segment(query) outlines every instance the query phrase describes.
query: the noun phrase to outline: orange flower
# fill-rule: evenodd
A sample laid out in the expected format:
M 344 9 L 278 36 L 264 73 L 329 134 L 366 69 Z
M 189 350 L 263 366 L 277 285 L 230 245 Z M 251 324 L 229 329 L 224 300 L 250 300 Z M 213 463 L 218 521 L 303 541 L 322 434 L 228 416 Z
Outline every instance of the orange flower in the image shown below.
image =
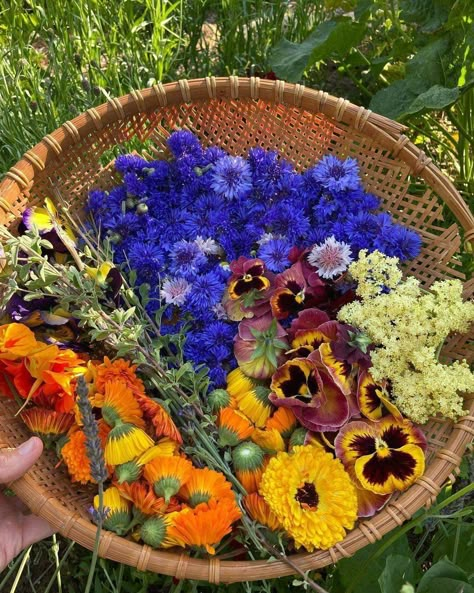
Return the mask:
M 17 360 L 18 358 L 27 356 L 36 350 L 41 346 L 37 341 L 32 330 L 20 323 L 11 323 L 0 326 L 0 359 L 11 360 Z
M 283 438 L 289 438 L 291 435 L 297 424 L 296 417 L 290 408 L 281 407 L 276 409 L 272 416 L 266 421 L 265 427 L 267 430 L 276 429 L 281 434 Z
M 252 424 L 245 415 L 240 412 L 229 407 L 220 409 L 218 417 L 219 435 L 219 444 L 222 446 L 235 446 L 241 441 L 249 437 L 254 428 Z
M 235 502 L 235 497 L 230 484 L 221 473 L 214 471 L 208 468 L 199 469 L 193 468 L 189 478 L 178 494 L 182 498 L 193 508 L 202 503 L 207 503 L 212 499 L 219 500 L 227 498 Z
M 281 529 L 281 524 L 266 502 L 264 498 L 254 491 L 253 493 L 246 495 L 243 499 L 243 504 L 252 519 L 267 527 L 273 531 Z
M 263 472 L 264 467 L 259 467 L 254 469 L 248 470 L 236 470 L 236 476 L 239 481 L 245 489 L 247 493 L 257 492 L 262 478 Z
M 190 461 L 181 457 L 166 457 L 157 457 L 147 464 L 144 469 L 144 477 L 149 483 L 153 485 L 155 493 L 159 496 L 163 496 L 168 504 L 170 500 L 190 478 L 193 468 Z
M 67 466 L 72 482 L 77 482 L 85 484 L 94 482 L 90 474 L 90 463 L 87 455 L 85 443 L 86 439 L 85 435 L 81 429 L 73 428 L 70 433 L 68 442 L 61 448 L 61 455 Z M 111 429 L 103 422 L 99 420 L 99 435 L 102 447 L 105 447 L 105 442 Z
M 168 535 L 174 538 L 178 541 L 181 540 L 185 545 L 203 547 L 206 549 L 209 554 L 215 554 L 215 545 L 218 544 L 225 535 L 231 532 L 233 523 L 241 517 L 241 513 L 235 502 L 226 498 L 219 501 L 210 500 L 208 504 L 199 505 L 196 509 L 185 509 L 173 516 L 171 525 L 168 530 Z
M 137 395 L 136 398 L 146 420 L 148 420 L 155 428 L 155 438 L 168 437 L 180 445 L 183 441 L 178 429 L 169 415 L 161 405 L 157 402 L 145 395 Z
M 137 510 L 145 515 L 150 515 L 161 514 L 173 511 L 180 510 L 181 506 L 175 498 L 171 498 L 169 504 L 166 504 L 163 497 L 157 497 L 154 492 L 152 487 L 148 482 L 141 481 L 131 483 L 115 484 L 119 491 L 122 497 L 132 502 L 134 506 Z
M 102 409 L 102 416 L 109 426 L 114 426 L 118 420 L 125 423 L 130 423 L 140 428 L 145 428 L 145 424 L 143 420 L 141 411 L 138 403 L 134 397 L 132 391 L 122 379 L 116 379 L 113 381 L 106 381 L 104 385 L 104 395 Z
M 66 414 L 38 407 L 32 407 L 22 412 L 21 417 L 31 432 L 39 436 L 47 439 L 56 437 L 67 432 L 74 422 L 74 415 L 70 413 Z
M 286 446 L 282 436 L 277 429 L 274 428 L 269 430 L 265 429 L 255 429 L 251 435 L 251 440 L 264 450 L 264 452 L 273 454 L 279 451 L 286 451 Z
M 252 442 L 243 442 L 232 450 L 232 459 L 237 477 L 248 493 L 257 491 L 260 483 L 265 466 L 265 458 L 263 450 L 256 444 Z
M 110 381 L 114 382 L 118 380 L 123 381 L 132 392 L 134 396 L 143 395 L 145 394 L 145 389 L 142 381 L 137 377 L 135 372 L 137 367 L 124 359 L 118 359 L 112 362 L 108 357 L 104 357 L 104 360 L 102 364 L 96 367 L 96 380 L 95 385 L 97 392 L 104 393 L 105 384 Z

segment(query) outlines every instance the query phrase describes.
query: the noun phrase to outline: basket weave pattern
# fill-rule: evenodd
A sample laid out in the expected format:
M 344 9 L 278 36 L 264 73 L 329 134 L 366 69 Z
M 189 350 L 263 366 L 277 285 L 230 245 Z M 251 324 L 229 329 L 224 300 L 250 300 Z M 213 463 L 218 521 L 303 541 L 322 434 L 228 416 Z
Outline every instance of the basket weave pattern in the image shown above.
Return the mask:
M 136 150 L 150 158 L 167 158 L 166 139 L 174 128 L 185 127 L 198 134 L 204 145 L 217 144 L 233 155 L 243 155 L 254 145 L 277 150 L 299 169 L 305 169 L 330 152 L 342 158 L 350 156 L 358 159 L 365 187 L 383 199 L 383 207 L 402 223 L 418 230 L 423 240 L 423 249 L 418 258 L 407 266 L 407 272 L 416 276 L 427 287 L 440 278 L 464 278 L 456 256 L 461 244 L 460 228 L 467 244 L 474 242 L 474 217 L 451 183 L 403 133 L 403 126 L 328 94 L 285 83 L 233 77 L 211 78 L 160 85 L 139 91 L 91 109 L 48 135 L 8 172 L 0 186 L 0 224 L 12 227 L 25 207 L 41 203 L 46 196 L 54 198 L 58 191 L 68 202 L 72 211 L 80 211 L 90 187 L 109 188 L 114 182 L 112 168 L 106 165 L 114 158 L 113 148 L 118 146 L 124 151 Z M 352 554 L 410 518 L 421 506 L 432 504 L 447 479 L 454 480 L 465 447 L 474 435 L 474 399 L 473 395 L 465 399 L 471 412 L 457 423 L 433 419 L 423 427 L 429 444 L 426 471 L 408 491 L 393 498 L 385 508 L 370 520 L 362 521 L 341 543 L 326 551 L 295 554 L 291 559 L 304 571 L 322 567 Z M 223 558 L 192 559 L 186 553 L 157 551 L 103 531 L 99 551 L 101 556 L 137 567 L 183 578 L 200 579 L 215 583 L 255 580 L 291 574 L 292 570 L 284 561 L 234 561 Z M 86 509 L 90 505 L 92 489 L 72 484 L 52 452 L 46 452 L 28 474 L 10 486 L 32 510 L 46 519 L 62 534 L 88 548 L 93 549 L 96 527 L 90 522 Z M 16 406 L 8 400 L 0 399 L 0 442 L 15 446 L 28 436 L 20 419 L 14 417 Z M 443 357 L 474 359 L 472 334 L 450 338 L 443 349 Z M 450 209 L 459 223 L 446 228 L 440 224 L 445 206 Z M 466 284 L 466 297 L 473 293 L 474 281 Z

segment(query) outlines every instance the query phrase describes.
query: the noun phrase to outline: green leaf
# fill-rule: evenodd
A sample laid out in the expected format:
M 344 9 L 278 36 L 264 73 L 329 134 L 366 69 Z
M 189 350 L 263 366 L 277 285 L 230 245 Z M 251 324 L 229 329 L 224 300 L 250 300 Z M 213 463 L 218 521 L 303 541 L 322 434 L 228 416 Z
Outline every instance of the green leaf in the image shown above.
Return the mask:
M 406 557 L 410 555 L 410 550 L 406 536 L 404 535 L 400 537 L 391 545 L 389 549 L 383 552 L 380 557 L 371 560 L 374 553 L 386 542 L 387 538 L 393 536 L 393 533 L 385 536 L 379 541 L 365 547 L 360 550 L 350 558 L 343 558 L 337 563 L 335 575 L 341 585 L 340 590 L 345 591 L 353 584 L 352 593 L 381 593 L 380 586 L 378 580 L 385 568 L 386 560 L 389 555 L 400 555 Z M 370 569 L 368 571 L 365 563 L 369 562 Z
M 408 582 L 413 583 L 415 579 L 415 566 L 412 558 L 407 556 L 396 554 L 391 554 L 386 559 L 385 566 L 383 571 L 378 580 L 382 593 L 399 593 L 403 585 Z
M 445 557 L 453 558 L 454 551 L 456 546 L 456 533 L 459 527 L 458 541 L 456 553 L 456 565 L 469 573 L 473 571 L 474 545 L 474 524 L 463 523 L 460 525 L 455 524 L 448 526 L 448 534 L 443 533 L 441 538 L 437 538 L 437 541 L 432 545 L 433 555 L 433 560 L 436 562 Z
M 284 38 L 273 48 L 269 59 L 271 67 L 278 77 L 293 82 L 300 80 L 305 70 L 314 63 L 329 58 L 342 58 L 355 46 L 362 40 L 365 32 L 364 24 L 355 22 L 351 18 L 342 17 L 338 20 L 330 20 L 319 24 L 312 32 L 306 40 L 299 44 L 291 42 Z
M 406 22 L 415 24 L 420 27 L 420 31 L 426 33 L 430 33 L 438 30 L 443 27 L 447 21 L 453 4 L 452 0 L 401 0 L 400 5 L 401 12 L 399 17 Z
M 435 564 L 425 573 L 420 581 L 416 593 L 474 593 L 474 588 L 469 584 L 467 575 L 462 569 L 446 558 L 439 561 Z

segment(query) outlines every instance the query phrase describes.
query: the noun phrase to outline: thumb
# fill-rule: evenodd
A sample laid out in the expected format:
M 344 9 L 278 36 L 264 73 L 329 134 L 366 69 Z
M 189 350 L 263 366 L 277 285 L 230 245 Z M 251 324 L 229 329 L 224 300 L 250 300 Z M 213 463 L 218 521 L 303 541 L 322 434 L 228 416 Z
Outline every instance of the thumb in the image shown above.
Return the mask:
M 19 478 L 30 469 L 30 468 L 41 455 L 43 448 L 43 442 L 37 437 L 32 437 L 15 449 L 0 449 L 0 482 L 5 484 L 13 481 Z

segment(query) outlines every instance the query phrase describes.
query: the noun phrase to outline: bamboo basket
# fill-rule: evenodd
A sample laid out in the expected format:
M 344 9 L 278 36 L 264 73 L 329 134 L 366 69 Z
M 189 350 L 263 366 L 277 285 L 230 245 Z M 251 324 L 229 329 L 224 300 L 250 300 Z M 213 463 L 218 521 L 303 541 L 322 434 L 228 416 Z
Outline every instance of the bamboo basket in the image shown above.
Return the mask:
M 80 115 L 46 136 L 7 172 L 0 186 L 0 224 L 12 227 L 26 206 L 37 204 L 58 191 L 67 198 L 72 211 L 80 211 L 89 188 L 110 186 L 113 182 L 110 164 L 117 146 L 123 151 L 137 150 L 148 158 L 166 158 L 166 138 L 176 127 L 184 127 L 196 133 L 205 145 L 216 144 L 233 154 L 241 155 L 254 145 L 278 150 L 300 170 L 312 165 L 329 152 L 344 158 L 350 156 L 358 159 L 366 188 L 382 198 L 384 206 L 398 221 L 420 231 L 424 247 L 418 258 L 407 266 L 407 272 L 417 276 L 425 287 L 442 278 L 464 278 L 457 259 L 462 235 L 468 249 L 474 246 L 474 217 L 450 181 L 403 133 L 404 126 L 327 93 L 282 82 L 232 76 L 227 78 L 206 78 L 154 86 L 107 102 Z M 318 569 L 351 555 L 409 519 L 420 507 L 431 505 L 447 480 L 454 481 L 465 448 L 474 435 L 474 394 L 465 398 L 469 414 L 456 423 L 433 418 L 424 428 L 429 445 L 426 472 L 405 493 L 393 498 L 385 508 L 369 520 L 364 520 L 339 544 L 328 550 L 291 555 L 292 562 L 303 571 Z M 214 583 L 228 583 L 273 578 L 290 574 L 294 571 L 285 561 L 234 561 L 218 557 L 196 559 L 181 551 L 157 551 L 106 531 L 100 536 L 99 556 L 136 567 L 176 577 L 202 580 Z M 89 549 L 93 548 L 97 528 L 89 520 L 86 509 L 91 499 L 91 490 L 71 484 L 64 470 L 55 468 L 56 460 L 51 452 L 45 452 L 30 473 L 9 485 L 33 512 L 45 518 L 60 533 Z M 0 399 L 0 442 L 14 447 L 28 436 L 10 400 Z M 472 335 L 454 336 L 444 345 L 443 356 L 447 359 L 474 358 Z M 458 222 L 446 228 L 440 222 L 447 208 Z M 466 283 L 466 296 L 473 292 L 474 282 Z

